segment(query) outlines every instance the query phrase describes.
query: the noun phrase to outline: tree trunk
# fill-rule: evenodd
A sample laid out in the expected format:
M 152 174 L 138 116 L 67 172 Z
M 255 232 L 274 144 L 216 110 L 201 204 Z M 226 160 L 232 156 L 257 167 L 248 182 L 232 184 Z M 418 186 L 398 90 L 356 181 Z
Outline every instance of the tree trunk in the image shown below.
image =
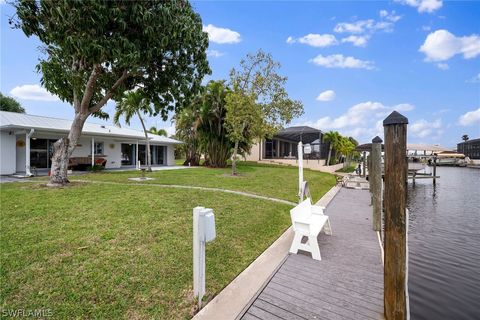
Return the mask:
M 327 159 L 327 161 L 326 165 L 329 166 L 330 164 L 332 150 L 332 146 L 333 147 L 331 143 L 330 143 L 329 147 L 329 151 Z
M 235 142 L 232 159 L 232 175 L 236 176 L 237 174 L 237 165 L 236 167 L 237 156 L 239 144 L 239 140 L 235 141 Z
M 144 131 L 146 141 L 146 145 L 147 165 L 147 171 L 150 172 L 152 171 L 151 166 L 151 153 L 149 140 L 148 136 L 148 132 L 146 128 L 142 117 L 139 111 L 137 111 L 137 114 L 138 116 Z
M 70 129 L 69 135 L 60 139 L 54 143 L 54 153 L 51 162 L 51 175 L 47 186 L 56 187 L 63 186 L 69 182 L 67 174 L 69 159 L 75 148 L 82 131 L 85 122 L 89 114 L 76 113 Z

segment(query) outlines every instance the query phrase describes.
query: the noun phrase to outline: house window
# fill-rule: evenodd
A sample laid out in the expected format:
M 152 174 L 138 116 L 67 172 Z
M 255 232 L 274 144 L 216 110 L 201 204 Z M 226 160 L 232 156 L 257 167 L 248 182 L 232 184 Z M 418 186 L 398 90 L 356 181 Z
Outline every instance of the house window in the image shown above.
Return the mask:
M 97 155 L 103 155 L 104 147 L 104 143 L 102 142 L 95 142 L 94 145 L 94 154 Z

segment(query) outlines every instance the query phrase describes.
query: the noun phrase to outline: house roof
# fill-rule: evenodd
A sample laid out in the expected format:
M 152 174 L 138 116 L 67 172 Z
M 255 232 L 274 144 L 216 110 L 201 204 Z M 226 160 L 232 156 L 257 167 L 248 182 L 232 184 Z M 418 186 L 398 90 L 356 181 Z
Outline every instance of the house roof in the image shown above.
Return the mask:
M 274 138 L 282 139 L 290 141 L 297 142 L 310 143 L 320 138 L 322 131 L 311 127 L 305 126 L 293 126 L 281 130 L 274 135 Z
M 49 117 L 1 111 L 0 112 L 0 130 L 13 129 L 33 129 L 43 131 L 48 131 L 52 132 L 65 133 L 69 132 L 71 126 L 73 121 L 69 120 Z M 83 126 L 82 134 L 98 136 L 109 136 L 119 138 L 134 139 L 145 140 L 145 136 L 143 131 L 123 127 L 123 128 L 108 125 L 104 125 L 87 122 Z M 170 144 L 178 144 L 183 142 L 170 138 L 149 133 L 148 135 L 151 142 L 165 143 Z
M 477 139 L 470 139 L 466 141 L 463 141 L 457 144 L 467 144 L 480 142 L 480 138 L 475 138 Z

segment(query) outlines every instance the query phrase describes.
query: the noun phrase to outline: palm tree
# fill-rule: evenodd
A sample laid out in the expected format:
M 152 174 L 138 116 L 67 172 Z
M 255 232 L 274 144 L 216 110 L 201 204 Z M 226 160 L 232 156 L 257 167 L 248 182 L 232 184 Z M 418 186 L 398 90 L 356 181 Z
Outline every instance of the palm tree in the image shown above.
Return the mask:
M 326 164 L 327 166 L 330 165 L 331 155 L 333 149 L 337 150 L 340 140 L 341 136 L 340 135 L 337 131 L 330 131 L 326 133 L 325 133 L 323 137 L 324 141 L 329 143 L 329 151 Z
M 137 115 L 142 125 L 145 136 L 146 143 L 147 163 L 147 171 L 151 171 L 151 159 L 150 144 L 147 130 L 143 119 L 141 114 L 146 114 L 150 116 L 154 114 L 154 111 L 150 103 L 150 101 L 145 98 L 140 90 L 125 93 L 123 98 L 117 104 L 116 109 L 113 120 L 114 124 L 120 127 L 120 117 L 124 116 L 125 120 L 125 124 L 129 125 L 132 118 Z
M 465 133 L 462 137 L 462 140 L 465 142 L 469 140 L 469 136 L 466 134 Z
M 227 161 L 230 157 L 232 152 L 232 145 L 230 139 L 228 139 L 226 129 L 224 125 L 226 114 L 226 97 L 230 90 L 225 84 L 225 81 L 210 81 L 205 87 L 201 99 L 201 103 L 199 112 L 199 116 L 195 124 L 199 133 L 201 151 L 206 155 L 207 165 L 214 167 L 226 167 Z
M 187 157 L 186 163 L 197 163 L 201 153 L 205 156 L 205 165 L 212 167 L 226 167 L 228 159 L 231 157 L 234 145 L 228 136 L 225 126 L 225 118 L 227 114 L 226 105 L 226 97 L 230 90 L 225 84 L 225 81 L 210 81 L 207 85 L 203 86 L 201 91 L 190 104 L 184 107 L 181 112 L 175 114 L 176 128 L 176 134 L 184 143 L 183 147 Z M 248 150 L 245 143 L 241 143 L 238 149 L 242 152 Z
M 156 127 L 152 126 L 148 131 L 153 134 L 161 136 L 163 136 L 167 137 L 168 135 L 166 130 L 164 129 L 157 129 Z
M 349 160 L 350 162 L 350 157 L 353 152 L 355 148 L 355 145 L 350 138 L 344 137 L 341 136 L 339 142 L 338 150 L 345 158 L 344 164 L 343 168 L 347 167 Z
M 184 142 L 180 147 L 185 154 L 186 159 L 183 165 L 199 166 L 200 162 L 200 149 L 197 128 L 195 124 L 199 112 L 197 107 L 196 107 L 200 99 L 197 95 L 193 100 L 191 104 L 185 106 L 180 112 L 176 113 L 174 117 L 176 132 L 175 134 L 176 138 Z

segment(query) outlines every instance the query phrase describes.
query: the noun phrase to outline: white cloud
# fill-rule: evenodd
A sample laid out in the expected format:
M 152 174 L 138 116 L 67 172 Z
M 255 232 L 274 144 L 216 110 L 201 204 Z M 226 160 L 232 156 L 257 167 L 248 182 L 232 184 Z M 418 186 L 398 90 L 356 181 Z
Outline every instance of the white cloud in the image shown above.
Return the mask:
M 380 18 L 379 22 L 374 19 L 359 20 L 351 22 L 342 22 L 335 25 L 334 31 L 338 33 L 348 33 L 351 35 L 342 39 L 342 43 L 349 42 L 356 46 L 360 46 L 362 47 L 366 46 L 367 42 L 374 33 L 379 32 L 392 32 L 394 28 L 395 23 L 401 19 L 402 16 L 396 15 L 395 11 L 388 12 L 387 10 L 381 10 L 379 13 Z
M 367 20 L 361 20 L 350 23 L 344 23 L 346 22 L 339 23 L 334 27 L 334 31 L 338 33 L 347 33 L 360 34 L 375 28 L 375 22 L 372 18 Z
M 458 54 L 462 54 L 465 59 L 473 58 L 480 55 L 480 36 L 474 34 L 469 36 L 457 37 L 448 31 L 443 29 L 441 29 L 429 34 L 424 43 L 418 50 L 426 55 L 426 61 L 445 61 Z
M 383 119 L 394 110 L 401 112 L 411 111 L 415 107 L 407 103 L 400 104 L 390 107 L 378 102 L 367 101 L 362 103 L 357 104 L 351 107 L 344 113 L 336 117 L 323 117 L 314 122 L 307 122 L 302 124 L 318 128 L 322 130 L 340 130 L 344 134 L 355 137 L 357 140 L 369 141 L 376 135 L 383 135 Z
M 217 27 L 211 24 L 210 24 L 206 26 L 203 26 L 203 31 L 208 33 L 209 40 L 212 42 L 222 44 L 231 44 L 238 43 L 242 40 L 241 39 L 240 33 L 237 32 L 226 28 Z
M 373 62 L 369 61 L 360 60 L 353 57 L 346 57 L 341 54 L 336 54 L 327 56 L 319 55 L 308 61 L 317 65 L 322 66 L 328 68 L 348 68 L 367 69 L 369 70 L 374 68 Z
M 386 16 L 384 21 L 375 21 L 374 19 L 360 20 L 351 23 L 347 22 L 338 23 L 334 28 L 334 31 L 338 33 L 342 33 L 361 34 L 369 32 L 372 33 L 378 31 L 382 31 L 389 32 L 393 31 L 394 23 L 402 17 L 393 15 Z
M 50 93 L 44 88 L 37 84 L 32 85 L 23 85 L 13 88 L 10 92 L 11 95 L 16 98 L 26 100 L 49 101 L 59 101 L 58 97 Z
M 289 36 L 286 41 L 286 43 L 291 44 L 295 43 L 295 39 L 291 36 Z
M 445 63 L 439 63 L 438 62 L 437 67 L 442 70 L 447 70 L 449 69 L 449 65 Z
M 224 55 L 224 53 L 217 50 L 207 50 L 207 56 L 216 58 L 220 57 Z
M 431 13 L 439 9 L 443 6 L 443 4 L 442 0 L 395 0 L 395 2 L 398 2 L 402 4 L 417 8 L 418 12 L 422 13 L 425 12 Z
M 296 42 L 304 44 L 315 47 L 325 47 L 332 46 L 338 44 L 338 42 L 334 35 L 328 34 L 309 34 L 304 36 L 297 39 L 293 38 L 294 37 L 289 36 L 286 41 L 289 45 Z
M 323 101 L 323 102 L 327 101 L 331 101 L 335 99 L 336 95 L 334 91 L 332 90 L 328 90 L 321 92 L 316 99 L 318 101 Z
M 347 37 L 342 39 L 342 43 L 349 42 L 358 47 L 365 47 L 369 38 L 369 36 L 361 36 L 355 35 L 351 35 Z
M 298 42 L 309 45 L 315 47 L 326 47 L 334 45 L 338 43 L 334 35 L 328 34 L 309 34 L 307 35 L 302 37 L 298 39 Z
M 380 17 L 391 22 L 396 22 L 400 20 L 401 18 L 402 17 L 398 15 L 397 16 L 395 11 L 388 12 L 387 10 L 381 10 L 379 13 Z
M 409 127 L 410 132 L 415 136 L 420 138 L 424 138 L 429 136 L 436 135 L 438 130 L 441 129 L 442 125 L 441 119 L 437 119 L 434 121 L 429 121 L 422 119 L 421 119 L 412 123 Z
M 479 73 L 473 77 L 472 78 L 467 80 L 466 82 L 469 83 L 480 83 L 480 73 Z
M 480 124 L 480 108 L 479 108 L 476 110 L 470 111 L 459 117 L 459 123 L 463 126 L 467 126 L 472 125 L 477 123 Z

